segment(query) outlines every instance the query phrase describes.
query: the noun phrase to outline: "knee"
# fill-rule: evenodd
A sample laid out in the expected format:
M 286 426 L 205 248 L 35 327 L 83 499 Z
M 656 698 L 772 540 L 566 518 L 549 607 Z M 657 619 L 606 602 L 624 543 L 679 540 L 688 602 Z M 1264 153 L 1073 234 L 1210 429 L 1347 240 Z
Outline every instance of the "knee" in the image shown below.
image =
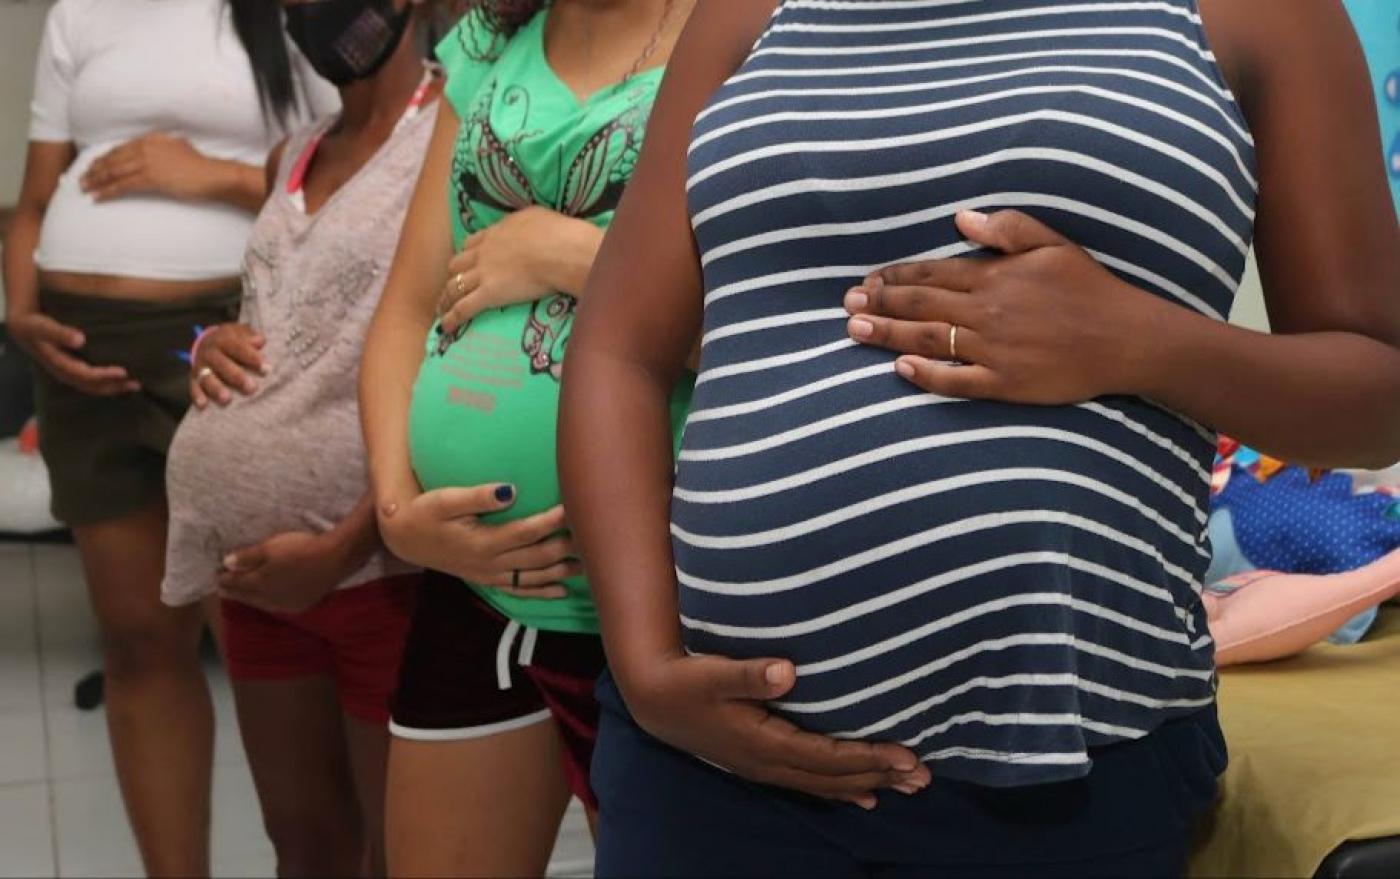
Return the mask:
M 109 677 L 126 678 L 168 673 L 174 670 L 198 669 L 198 627 L 176 625 L 174 620 L 154 620 L 147 622 L 131 622 L 103 626 L 103 646 L 105 670 Z

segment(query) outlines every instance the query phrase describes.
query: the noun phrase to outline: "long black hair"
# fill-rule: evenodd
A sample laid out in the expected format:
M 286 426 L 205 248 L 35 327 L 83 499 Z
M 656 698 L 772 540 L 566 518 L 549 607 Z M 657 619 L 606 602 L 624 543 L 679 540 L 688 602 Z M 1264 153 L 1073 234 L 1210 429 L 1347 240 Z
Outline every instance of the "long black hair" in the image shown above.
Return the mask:
M 297 97 L 287 45 L 281 5 L 277 0 L 228 0 L 235 32 L 249 59 L 256 84 L 264 117 L 267 121 L 285 129 L 288 117 L 297 104 Z

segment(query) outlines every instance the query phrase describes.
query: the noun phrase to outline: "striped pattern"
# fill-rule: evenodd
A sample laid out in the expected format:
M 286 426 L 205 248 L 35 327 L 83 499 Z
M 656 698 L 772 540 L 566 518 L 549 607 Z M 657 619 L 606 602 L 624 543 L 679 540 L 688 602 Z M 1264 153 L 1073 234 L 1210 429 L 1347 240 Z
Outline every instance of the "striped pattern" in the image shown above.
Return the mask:
M 1040 408 L 946 399 L 919 392 L 893 374 L 892 356 L 846 338 L 843 292 L 879 264 L 969 254 L 951 219 L 960 208 L 1027 210 L 1086 247 L 1104 266 L 1136 286 L 1218 320 L 1229 312 L 1251 239 L 1256 189 L 1252 140 L 1207 48 L 1194 2 L 1049 2 L 1045 0 L 787 0 L 743 67 L 711 99 L 693 129 L 688 191 L 706 283 L 703 357 L 673 494 L 672 530 L 687 646 L 696 652 L 792 658 L 800 682 L 776 707 L 805 727 L 845 737 L 903 741 L 935 764 L 936 774 L 992 785 L 1030 785 L 1084 774 L 1092 747 L 1135 737 L 1214 699 L 1213 648 L 1198 593 L 1210 556 L 1205 527 L 1214 435 L 1197 424 L 1140 399 L 1112 398 L 1069 407 Z

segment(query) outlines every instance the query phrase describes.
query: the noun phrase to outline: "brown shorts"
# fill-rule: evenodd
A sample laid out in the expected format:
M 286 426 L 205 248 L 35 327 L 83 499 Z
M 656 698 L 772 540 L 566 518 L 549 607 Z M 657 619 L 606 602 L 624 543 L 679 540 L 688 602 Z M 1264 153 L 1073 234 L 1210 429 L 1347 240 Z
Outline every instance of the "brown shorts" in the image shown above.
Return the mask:
M 164 492 L 166 453 L 176 429 L 189 404 L 187 353 L 200 327 L 237 319 L 242 290 L 236 288 L 181 300 L 149 302 L 41 291 L 40 308 L 47 316 L 84 332 L 87 344 L 77 354 L 92 365 L 119 365 L 142 385 L 138 392 L 112 397 L 94 397 L 58 381 L 41 368 L 35 368 L 36 408 L 39 420 L 40 450 L 50 475 L 53 517 L 71 526 L 89 525 L 125 516 L 140 509 Z

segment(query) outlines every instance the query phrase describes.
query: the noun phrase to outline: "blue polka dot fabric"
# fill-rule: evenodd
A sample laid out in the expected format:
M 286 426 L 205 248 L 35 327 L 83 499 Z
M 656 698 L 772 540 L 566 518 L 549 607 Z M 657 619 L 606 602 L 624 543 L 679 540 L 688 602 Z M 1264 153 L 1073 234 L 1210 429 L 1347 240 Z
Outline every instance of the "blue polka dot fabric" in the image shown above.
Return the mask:
M 1332 574 L 1355 570 L 1400 547 L 1400 521 L 1389 514 L 1396 499 L 1382 494 L 1354 494 L 1352 477 L 1339 473 L 1326 473 L 1313 482 L 1304 468 L 1288 466 L 1262 483 L 1255 475 L 1237 467 L 1222 492 L 1214 499 L 1215 508 L 1229 510 L 1240 552 L 1260 569 L 1307 574 Z

